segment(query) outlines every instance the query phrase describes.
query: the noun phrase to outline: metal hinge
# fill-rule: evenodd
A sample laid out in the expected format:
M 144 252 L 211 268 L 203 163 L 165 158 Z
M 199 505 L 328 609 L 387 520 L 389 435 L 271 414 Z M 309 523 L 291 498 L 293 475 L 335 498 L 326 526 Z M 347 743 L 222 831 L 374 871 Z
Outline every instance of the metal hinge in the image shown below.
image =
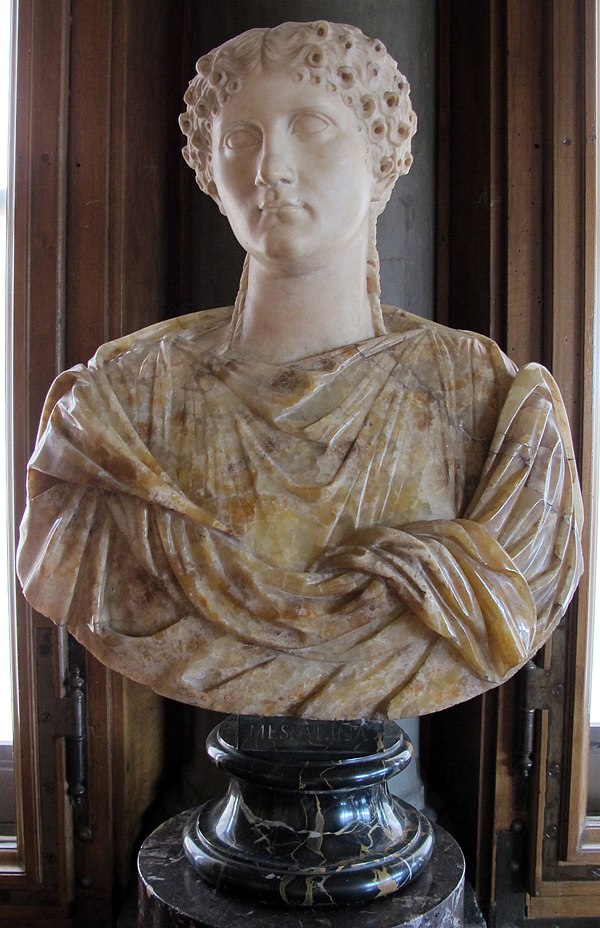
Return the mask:
M 65 704 L 71 705 L 69 731 L 64 734 L 66 750 L 68 795 L 74 805 L 80 805 L 86 793 L 86 757 L 85 742 L 86 738 L 85 727 L 85 682 L 79 667 L 74 667 L 68 671 L 64 682 L 65 690 Z
M 546 669 L 539 667 L 532 661 L 528 661 L 519 674 L 519 698 L 517 722 L 517 754 L 516 765 L 521 774 L 528 778 L 534 765 L 535 710 L 547 710 L 551 708 L 564 698 L 564 685 L 553 673 L 552 669 Z
M 54 737 L 64 738 L 65 742 L 67 793 L 73 805 L 80 806 L 86 794 L 85 705 L 85 680 L 78 665 L 68 669 L 64 681 L 64 697 L 57 699 L 53 699 L 50 707 L 46 697 L 44 710 L 40 713 L 40 722 L 53 724 Z
M 94 838 L 89 824 L 87 770 L 87 718 L 84 674 L 80 671 L 87 666 L 84 648 L 61 628 L 54 628 L 49 625 L 36 628 L 35 639 L 37 670 L 37 703 L 39 707 L 39 751 L 42 794 L 51 794 L 58 790 L 65 791 L 71 803 L 73 832 L 77 841 L 88 842 Z M 64 744 L 64 780 L 59 784 L 56 779 L 58 771 L 63 767 L 57 765 L 55 743 L 61 739 Z M 57 696 L 55 680 L 57 671 L 62 677 L 62 694 Z

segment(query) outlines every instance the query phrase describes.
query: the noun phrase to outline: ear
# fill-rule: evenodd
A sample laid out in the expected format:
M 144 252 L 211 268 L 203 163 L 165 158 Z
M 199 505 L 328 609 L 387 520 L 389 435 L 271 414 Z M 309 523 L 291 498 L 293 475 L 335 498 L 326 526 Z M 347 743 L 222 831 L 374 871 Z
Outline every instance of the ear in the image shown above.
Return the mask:
M 219 195 L 217 187 L 214 181 L 212 179 L 208 184 L 206 190 L 210 197 L 214 200 L 218 207 L 222 215 L 226 215 L 221 199 Z

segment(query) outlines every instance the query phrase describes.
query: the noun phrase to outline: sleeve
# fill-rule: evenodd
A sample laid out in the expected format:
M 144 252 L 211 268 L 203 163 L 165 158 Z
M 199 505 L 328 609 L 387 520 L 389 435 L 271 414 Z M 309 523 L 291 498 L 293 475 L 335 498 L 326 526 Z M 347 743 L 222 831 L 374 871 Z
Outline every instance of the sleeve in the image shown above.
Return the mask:
M 152 634 L 172 624 L 191 609 L 171 570 L 156 527 L 156 513 L 171 513 L 184 519 L 193 528 L 229 535 L 228 530 L 183 494 L 139 436 L 104 371 L 79 366 L 60 375 L 49 392 L 41 419 L 37 444 L 28 469 L 28 502 L 21 526 L 16 568 L 26 597 L 36 610 L 62 624 L 80 622 L 101 633 L 111 627 L 136 635 Z
M 503 548 L 526 580 L 531 590 L 537 613 L 534 643 L 535 651 L 549 635 L 566 609 L 583 571 L 581 536 L 583 525 L 583 507 L 571 437 L 565 408 L 556 383 L 548 371 L 539 365 L 530 363 L 519 372 L 501 413 L 480 483 L 465 515 L 485 528 Z
M 383 579 L 407 607 L 429 628 L 453 645 L 476 675 L 496 684 L 535 653 L 552 632 L 574 592 L 582 570 L 581 540 L 582 506 L 572 445 L 565 411 L 557 386 L 549 373 L 538 365 L 528 365 L 518 373 L 505 400 L 478 487 L 462 519 L 425 521 L 405 525 L 400 529 L 377 527 L 359 533 L 346 544 L 326 552 L 319 567 L 360 570 Z

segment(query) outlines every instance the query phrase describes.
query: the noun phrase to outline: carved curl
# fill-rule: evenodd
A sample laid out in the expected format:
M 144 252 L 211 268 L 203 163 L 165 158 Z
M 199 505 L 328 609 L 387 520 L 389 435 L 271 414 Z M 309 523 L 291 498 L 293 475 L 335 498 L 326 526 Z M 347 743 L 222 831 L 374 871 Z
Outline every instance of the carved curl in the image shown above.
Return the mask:
M 285 73 L 296 82 L 322 86 L 326 91 L 339 94 L 343 102 L 354 110 L 360 131 L 365 133 L 371 155 L 373 173 L 376 178 L 388 177 L 390 182 L 376 211 L 381 212 L 386 204 L 396 179 L 408 171 L 412 163 L 411 140 L 416 130 L 417 118 L 411 107 L 408 82 L 380 40 L 368 38 L 355 26 L 318 21 L 310 23 L 283 23 L 271 29 L 252 29 L 230 40 L 197 61 L 197 76 L 191 81 L 184 97 L 187 108 L 180 118 L 180 126 L 188 141 L 182 155 L 195 173 L 198 186 L 209 195 L 214 192 L 212 164 L 212 131 L 214 120 L 223 105 L 241 89 L 245 80 L 262 72 Z

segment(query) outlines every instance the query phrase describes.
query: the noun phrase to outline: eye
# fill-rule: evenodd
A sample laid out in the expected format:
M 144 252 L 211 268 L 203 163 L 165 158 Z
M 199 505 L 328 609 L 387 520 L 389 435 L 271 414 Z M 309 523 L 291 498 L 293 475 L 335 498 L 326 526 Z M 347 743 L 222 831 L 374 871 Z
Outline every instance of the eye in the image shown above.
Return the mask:
M 261 138 L 259 132 L 251 126 L 238 126 L 225 133 L 223 140 L 224 147 L 231 150 L 241 149 L 261 144 Z
M 307 136 L 316 135 L 324 131 L 331 126 L 331 122 L 328 118 L 321 114 L 308 112 L 297 115 L 294 119 L 292 125 L 292 131 L 299 136 Z

